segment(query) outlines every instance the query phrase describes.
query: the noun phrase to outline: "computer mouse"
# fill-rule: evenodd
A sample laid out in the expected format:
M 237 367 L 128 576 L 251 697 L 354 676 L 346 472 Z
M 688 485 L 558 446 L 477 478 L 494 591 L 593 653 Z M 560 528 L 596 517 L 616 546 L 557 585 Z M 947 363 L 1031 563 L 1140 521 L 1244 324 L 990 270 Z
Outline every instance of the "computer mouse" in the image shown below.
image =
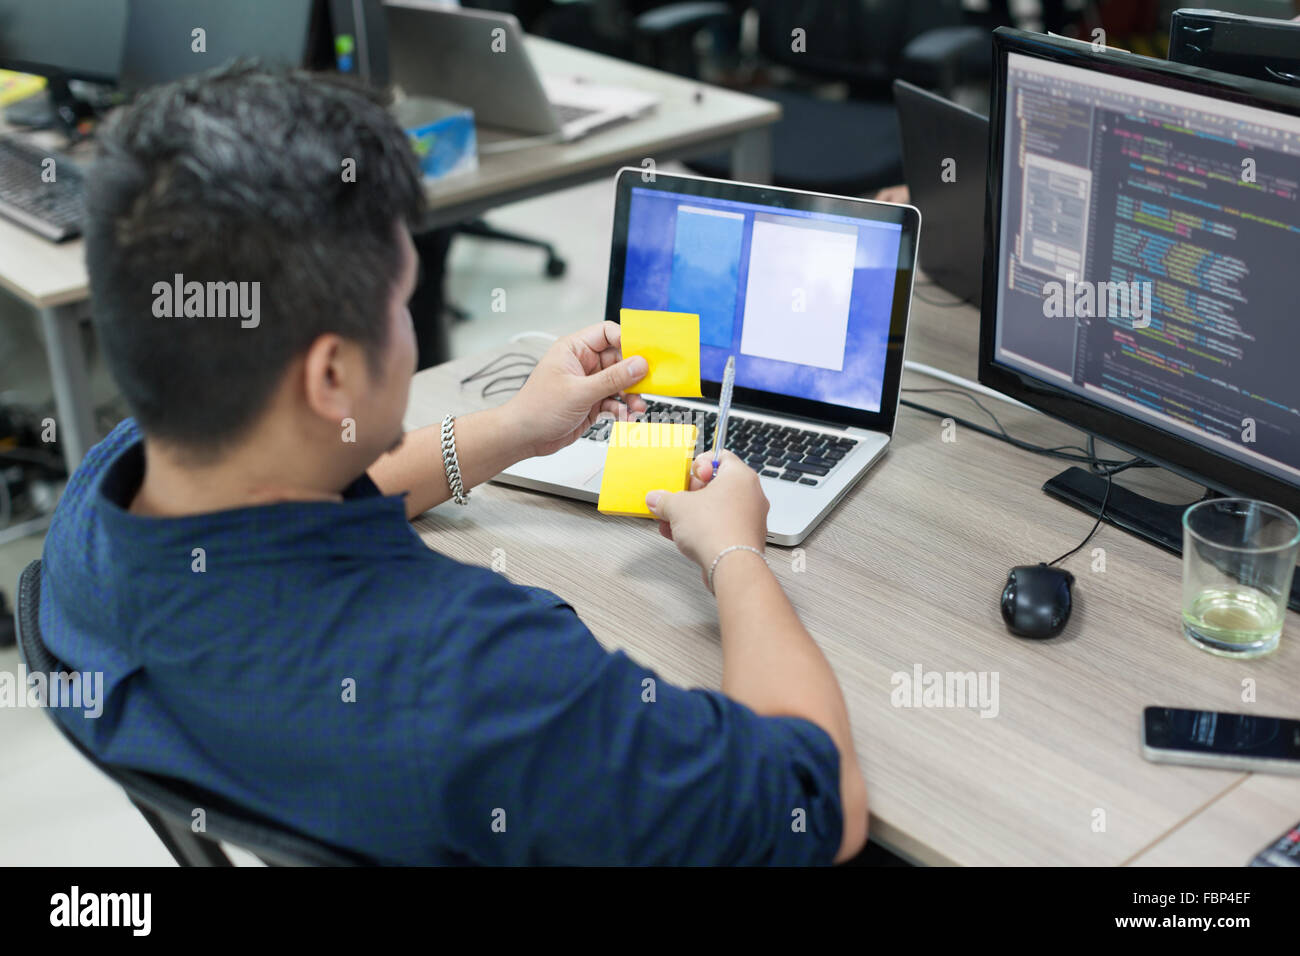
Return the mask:
M 1013 634 L 1031 639 L 1044 639 L 1054 637 L 1062 631 L 1071 614 L 1073 575 L 1062 569 L 1041 563 L 1016 567 L 1011 570 L 1001 596 L 1001 614 L 1008 628 Z

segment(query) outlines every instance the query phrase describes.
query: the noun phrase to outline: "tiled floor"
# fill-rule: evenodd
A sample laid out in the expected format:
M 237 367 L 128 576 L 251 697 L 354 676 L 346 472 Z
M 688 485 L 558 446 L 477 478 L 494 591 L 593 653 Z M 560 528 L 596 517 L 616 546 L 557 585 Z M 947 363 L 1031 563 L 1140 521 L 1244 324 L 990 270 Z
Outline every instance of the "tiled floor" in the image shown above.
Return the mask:
M 559 280 L 545 278 L 541 251 L 473 239 L 458 239 L 450 253 L 449 297 L 473 317 L 453 327 L 452 344 L 455 355 L 473 354 L 522 331 L 567 332 L 600 319 L 603 311 L 613 199 L 612 182 L 604 181 L 493 211 L 487 218 L 497 226 L 549 238 L 568 262 L 568 273 Z M 119 789 L 83 760 L 39 711 L 0 707 L 0 865 L 166 865 L 171 857 Z M 0 393 L 11 392 L 28 404 L 51 400 L 44 355 L 35 320 L 0 292 Z M 0 547 L 0 585 L 12 603 L 18 574 L 41 550 L 41 538 L 31 537 Z M 111 397 L 113 387 L 96 363 L 93 388 L 98 401 Z M 0 649 L 0 672 L 17 673 L 18 653 L 13 647 Z M 495 289 L 506 289 L 506 311 L 491 311 Z

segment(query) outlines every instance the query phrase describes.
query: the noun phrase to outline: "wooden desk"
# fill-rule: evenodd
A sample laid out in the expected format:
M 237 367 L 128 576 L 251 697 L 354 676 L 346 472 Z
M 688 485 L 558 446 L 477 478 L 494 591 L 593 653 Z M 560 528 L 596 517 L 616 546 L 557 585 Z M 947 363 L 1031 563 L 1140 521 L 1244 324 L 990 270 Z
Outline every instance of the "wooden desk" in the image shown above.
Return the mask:
M 1300 627 L 1290 614 L 1279 651 L 1259 661 L 1227 661 L 1192 648 L 1180 633 L 1180 560 L 1108 526 L 1065 565 L 1077 575 L 1076 609 L 1064 635 L 1049 642 L 1029 642 L 1009 635 L 999 616 L 998 599 L 1009 567 L 1052 558 L 1079 543 L 1093 522 L 1038 490 L 1063 465 L 957 427 L 956 442 L 945 442 L 940 420 L 903 408 L 891 450 L 799 549 L 769 548 L 770 563 L 843 686 L 870 795 L 873 837 L 910 859 L 932 864 L 1037 864 L 1216 863 L 1238 866 L 1300 818 L 1300 780 L 1151 764 L 1141 758 L 1138 731 L 1142 707 L 1153 704 L 1294 715 L 1300 671 Z M 570 601 L 598 638 L 684 686 L 720 686 L 721 658 L 716 611 L 695 570 L 648 521 L 600 517 L 593 506 L 503 486 L 477 488 L 469 507 L 442 506 L 415 524 L 428 545 L 463 561 L 496 567 L 516 582 L 549 587 Z M 917 301 L 907 357 L 974 379 L 978 319 L 971 307 L 939 308 Z M 998 674 L 998 713 L 986 719 L 975 709 L 894 707 L 892 675 L 926 671 Z M 421 372 L 413 383 L 406 425 L 414 427 L 481 406 L 479 384 L 459 387 L 459 380 L 491 359 L 491 352 Z M 1037 414 L 993 400 L 996 413 L 1011 433 L 1047 446 L 1080 439 L 1079 433 Z M 1153 470 L 1122 479 L 1173 502 L 1199 496 L 1191 484 Z M 980 411 L 955 394 L 914 395 L 919 401 L 976 420 Z M 907 373 L 904 387 L 943 387 L 944 383 Z M 1255 680 L 1258 704 L 1242 704 L 1242 681 Z M 1105 549 L 1105 571 L 1091 571 L 1092 548 Z M 510 345 L 541 352 L 543 342 Z
M 640 166 L 645 159 L 663 162 L 724 149 L 731 151 L 735 178 L 764 183 L 770 179 L 770 126 L 780 118 L 780 107 L 770 101 L 726 90 L 531 36 L 528 47 L 540 72 L 589 78 L 594 82 L 638 88 L 658 94 L 661 100 L 653 113 L 564 145 L 539 145 L 508 152 L 482 155 L 478 171 L 427 186 L 430 212 L 426 225 L 433 227 L 474 218 L 495 207 L 604 177 L 623 165 Z M 70 472 L 97 438 L 78 326 L 88 311 L 89 286 L 80 240 L 57 245 L 0 218 L 0 285 L 36 310 L 43 325 L 56 401 L 61 441 Z M 484 144 L 519 136 L 483 130 Z

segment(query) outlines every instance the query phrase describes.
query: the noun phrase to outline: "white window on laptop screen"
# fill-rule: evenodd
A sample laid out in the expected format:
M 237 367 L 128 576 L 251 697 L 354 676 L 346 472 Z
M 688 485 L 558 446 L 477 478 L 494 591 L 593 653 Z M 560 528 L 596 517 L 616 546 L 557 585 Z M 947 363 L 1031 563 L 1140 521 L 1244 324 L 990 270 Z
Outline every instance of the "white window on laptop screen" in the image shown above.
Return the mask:
M 761 213 L 754 215 L 740 350 L 742 354 L 839 371 L 843 366 L 858 233 L 854 225 Z

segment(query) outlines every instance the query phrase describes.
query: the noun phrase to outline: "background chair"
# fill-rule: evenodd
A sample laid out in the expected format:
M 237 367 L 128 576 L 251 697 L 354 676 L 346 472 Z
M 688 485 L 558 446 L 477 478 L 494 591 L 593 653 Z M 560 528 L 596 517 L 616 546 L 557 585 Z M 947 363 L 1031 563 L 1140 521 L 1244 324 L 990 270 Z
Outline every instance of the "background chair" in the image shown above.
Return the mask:
M 329 846 L 253 814 L 216 795 L 169 777 L 104 764 L 75 737 L 53 713 L 47 714 L 69 742 L 98 769 L 120 786 L 180 866 L 234 866 L 219 844 L 224 842 L 245 849 L 269 866 L 351 866 L 371 863 L 360 855 Z M 15 618 L 20 655 L 28 672 L 48 674 L 69 671 L 44 645 L 39 628 L 39 604 L 41 581 L 41 562 L 38 558 L 25 568 L 20 578 Z M 192 830 L 192 812 L 201 807 L 205 814 L 205 833 Z
M 988 28 L 967 23 L 959 0 L 799 0 L 756 0 L 748 5 L 758 16 L 758 62 L 750 68 L 760 81 L 745 91 L 780 103 L 784 116 L 772 129 L 774 185 L 825 192 L 862 195 L 903 181 L 900 139 L 890 84 L 898 77 L 950 97 L 959 84 L 988 77 L 992 46 Z M 649 47 L 661 51 L 673 48 L 672 40 L 694 43 L 694 34 L 705 25 L 717 27 L 734 19 L 737 7 L 721 11 L 719 3 L 694 3 L 663 6 L 638 17 L 638 30 L 656 36 Z M 728 177 L 728 157 L 717 153 L 687 163 L 706 176 Z M 671 15 L 677 7 L 696 7 L 696 18 Z M 660 54 L 668 64 L 682 61 L 681 51 Z M 826 94 L 827 83 L 844 90 L 843 97 Z

